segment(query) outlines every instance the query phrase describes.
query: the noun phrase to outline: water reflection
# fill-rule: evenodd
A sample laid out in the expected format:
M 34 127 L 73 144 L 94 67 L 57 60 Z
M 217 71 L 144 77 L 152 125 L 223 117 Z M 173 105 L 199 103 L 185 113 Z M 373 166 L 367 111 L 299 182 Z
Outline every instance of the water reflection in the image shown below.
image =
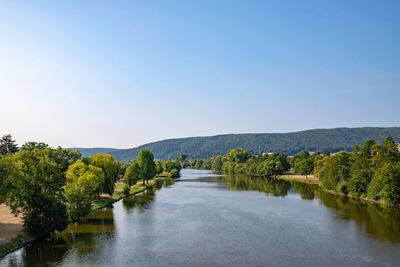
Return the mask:
M 165 181 L 163 186 L 171 188 L 157 192 L 161 185 L 155 187 L 137 196 L 116 203 L 113 208 L 106 208 L 98 211 L 80 223 L 72 224 L 53 241 L 39 241 L 0 260 L 0 266 L 183 266 L 291 266 L 298 263 L 302 266 L 338 266 L 395 265 L 399 258 L 398 253 L 400 244 L 400 208 L 385 208 L 372 204 L 331 195 L 319 189 L 318 186 L 294 182 L 260 179 L 243 176 L 217 176 L 201 172 L 184 174 L 179 182 L 169 179 Z M 255 191 L 267 194 L 253 193 Z
M 115 231 L 113 208 L 104 208 L 89 216 L 84 220 L 79 223 L 70 224 L 66 230 L 61 233 L 57 234 L 55 238 L 51 240 L 37 240 L 22 249 L 16 253 L 11 254 L 5 258 L 4 263 L 8 266 L 53 266 L 60 262 L 65 257 L 66 253 L 75 253 L 78 258 L 96 249 L 98 240 L 112 237 Z
M 138 213 L 143 213 L 148 209 L 151 207 L 151 203 L 155 200 L 155 195 L 157 188 L 152 188 L 136 196 L 125 199 L 122 200 L 122 204 L 124 209 L 128 214 L 132 212 L 135 208 L 136 209 Z
M 307 200 L 312 200 L 316 197 L 314 196 L 319 193 L 318 186 L 316 185 L 307 184 L 294 181 L 290 182 L 290 183 L 294 190 L 300 193 L 302 199 Z
M 356 221 L 358 227 L 367 232 L 367 233 L 380 240 L 395 242 L 400 242 L 400 209 L 397 207 L 382 207 L 378 205 L 358 200 L 335 196 L 325 192 L 321 192 L 320 197 L 322 203 L 327 207 L 336 211 L 336 212 L 342 219 Z
M 169 187 L 170 187 L 175 184 L 176 180 L 172 178 L 166 178 L 164 181 L 163 186 L 168 188 Z
M 290 182 L 281 180 L 271 180 L 267 179 L 255 178 L 247 176 L 225 176 L 225 180 L 229 189 L 236 191 L 251 191 L 249 190 L 263 192 L 269 194 L 273 196 L 277 196 L 283 197 L 287 195 L 289 190 L 291 186 Z
M 376 204 L 360 200 L 336 196 L 323 191 L 317 185 L 301 183 L 294 181 L 289 181 L 255 178 L 244 176 L 226 176 L 224 179 L 229 189 L 236 191 L 255 191 L 264 192 L 270 195 L 280 197 L 287 196 L 290 189 L 300 194 L 301 198 L 305 200 L 311 200 L 318 198 L 320 203 L 332 210 L 344 220 L 355 221 L 361 230 L 366 232 L 375 238 L 381 240 L 395 242 L 400 242 L 400 208 L 396 207 L 382 207 Z

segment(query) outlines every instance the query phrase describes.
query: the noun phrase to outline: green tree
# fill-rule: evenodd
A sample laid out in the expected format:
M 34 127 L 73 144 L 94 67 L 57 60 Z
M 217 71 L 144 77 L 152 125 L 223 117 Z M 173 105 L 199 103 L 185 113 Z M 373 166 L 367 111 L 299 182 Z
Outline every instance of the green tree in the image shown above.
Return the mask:
M 389 163 L 384 164 L 381 168 L 377 170 L 368 188 L 368 197 L 379 200 L 379 198 L 391 204 L 400 204 L 400 162 L 394 163 Z
M 141 173 L 140 168 L 137 162 L 138 161 L 133 161 L 127 168 L 124 175 L 123 182 L 127 185 L 129 189 L 134 185 L 138 182 L 137 181 L 141 178 Z
M 389 137 L 384 140 L 383 149 L 383 156 L 385 161 L 388 162 L 399 162 L 400 160 L 400 153 L 399 149 L 397 145 L 394 141 L 392 137 Z
M 221 171 L 222 170 L 223 158 L 222 156 L 216 156 L 211 159 L 211 169 L 218 171 Z
M 352 194 L 360 196 L 366 194 L 369 184 L 370 183 L 374 173 L 373 164 L 372 158 L 374 153 L 376 143 L 372 140 L 367 140 L 364 144 L 362 148 L 356 148 L 353 154 L 353 162 L 351 168 L 350 174 L 350 178 L 348 182 L 348 189 Z
M 332 190 L 336 190 L 339 182 L 346 182 L 350 179 L 351 158 L 351 154 L 346 152 L 341 152 L 334 155 L 325 158 L 323 166 L 320 171 L 320 179 L 322 183 L 324 188 Z
M 22 151 L 31 150 L 29 151 L 36 150 L 37 150 L 49 148 L 50 147 L 46 144 L 41 142 L 26 142 L 21 148 Z
M 176 158 L 176 162 L 181 165 L 181 169 L 182 167 L 183 166 L 185 162 L 188 157 L 186 154 L 179 154 Z
M 148 183 L 148 180 L 152 178 L 156 175 L 156 168 L 154 160 L 154 157 L 150 150 L 146 149 L 142 149 L 139 153 L 136 161 L 139 166 L 142 179 L 143 179 L 143 184 Z
M 163 173 L 164 171 L 164 169 L 161 161 L 157 161 L 156 164 L 156 174 L 159 175 Z
M 55 159 L 57 163 L 61 167 L 63 172 L 66 172 L 69 166 L 76 162 L 81 158 L 81 154 L 80 152 L 67 149 L 62 149 L 61 147 L 57 147 L 54 151 L 55 155 Z
M 5 156 L 0 156 L 0 203 L 5 202 L 7 197 L 7 194 L 11 191 L 13 186 L 10 176 L 12 174 L 16 167 L 16 163 L 14 159 L 15 158 L 10 155 L 12 154 L 9 154 Z
M 225 157 L 229 162 L 240 163 L 244 163 L 249 159 L 251 158 L 251 155 L 247 150 L 243 149 L 232 149 L 227 153 Z
M 309 154 L 310 153 L 306 151 L 302 151 L 293 157 L 293 161 L 292 162 L 295 172 L 296 173 L 298 174 L 307 176 L 313 173 L 314 167 L 314 157 Z
M 55 230 L 60 231 L 66 228 L 68 221 L 66 206 L 64 203 L 63 190 L 65 179 L 62 169 L 56 160 L 56 156 L 55 151 L 49 148 L 43 149 L 21 150 L 23 151 L 13 154 L 11 159 L 16 163 L 16 168 L 12 169 L 9 177 L 12 184 L 12 188 L 7 197 L 7 202 L 15 214 L 23 212 L 24 227 L 31 233 L 42 236 L 50 236 Z
M 298 171 L 300 175 L 305 175 L 307 179 L 307 176 L 313 173 L 314 167 L 314 162 L 312 158 L 306 158 L 308 159 L 303 159 L 296 162 L 295 164 L 296 168 Z
M 102 189 L 102 193 L 104 193 L 112 195 L 114 191 L 115 184 L 119 171 L 119 163 L 111 155 L 107 154 L 93 154 L 90 160 L 90 164 L 100 168 L 104 171 L 105 177 Z
M 181 170 L 181 166 L 177 161 L 173 160 L 165 160 L 167 161 L 163 161 L 163 168 L 165 172 L 169 173 L 173 170 L 175 169 L 176 170 L 179 172 Z
M 64 188 L 65 199 L 66 197 L 69 216 L 72 221 L 77 220 L 89 214 L 91 210 L 91 204 L 93 199 L 97 197 L 104 182 L 105 176 L 103 170 L 93 165 L 87 165 L 81 161 L 78 161 L 71 165 L 70 165 L 66 173 L 67 182 Z
M 0 140 L 0 155 L 12 154 L 17 152 L 18 150 L 18 148 L 15 140 L 13 140 L 11 135 L 4 135 Z

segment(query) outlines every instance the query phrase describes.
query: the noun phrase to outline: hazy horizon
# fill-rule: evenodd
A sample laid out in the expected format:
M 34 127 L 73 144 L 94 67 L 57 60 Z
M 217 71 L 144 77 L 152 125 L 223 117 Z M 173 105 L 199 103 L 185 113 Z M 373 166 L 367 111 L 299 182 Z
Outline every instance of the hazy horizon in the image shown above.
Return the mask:
M 400 126 L 361 126 L 359 127 L 344 127 L 322 128 L 317 128 L 300 130 L 296 131 L 282 132 L 254 132 L 232 133 L 225 133 L 209 135 L 198 135 L 188 136 L 174 137 L 156 140 L 151 141 L 137 145 L 129 147 L 121 147 L 99 146 L 90 147 L 84 146 L 76 146 L 62 147 L 65 148 L 80 148 L 87 149 L 96 148 L 115 149 L 119 149 L 121 150 L 126 149 L 130 149 L 138 147 L 146 144 L 169 140 L 178 139 L 193 138 L 212 137 L 217 136 L 234 135 L 251 134 L 249 135 L 266 134 L 285 134 L 301 132 L 313 130 L 326 130 L 344 128 L 352 129 L 363 128 L 400 128 Z M 54 146 L 52 147 L 57 147 L 58 145 Z
M 130 148 L 151 142 L 174 138 L 240 133 L 285 133 L 320 128 L 359 127 L 399 127 L 400 104 L 400 1 L 344 1 L 324 2 L 312 0 L 304 2 L 294 1 L 138 1 L 70 1 L 66 2 L 36 1 L 1 1 L 0 9 L 0 135 L 12 134 L 20 145 L 27 141 L 41 141 L 53 146 Z

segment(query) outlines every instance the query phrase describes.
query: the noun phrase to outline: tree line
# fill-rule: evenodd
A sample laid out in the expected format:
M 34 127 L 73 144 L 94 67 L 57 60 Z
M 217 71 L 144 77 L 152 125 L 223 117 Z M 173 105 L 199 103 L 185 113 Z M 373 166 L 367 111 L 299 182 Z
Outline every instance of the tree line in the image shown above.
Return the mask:
M 311 154 L 306 151 L 302 151 L 292 157 L 287 157 L 283 154 L 277 153 L 261 155 L 254 155 L 243 149 L 234 149 L 222 156 L 217 156 L 207 159 L 189 160 L 185 161 L 184 166 L 193 168 L 204 169 L 210 169 L 222 172 L 228 174 L 243 174 L 253 176 L 268 178 L 275 178 L 279 175 L 283 174 L 291 169 L 297 174 L 304 175 L 313 175 L 320 179 L 322 187 L 329 190 L 342 193 L 353 196 L 378 200 L 384 203 L 393 204 L 400 204 L 400 154 L 398 145 L 394 142 L 393 138 L 390 137 L 385 139 L 382 145 L 378 144 L 372 140 L 368 140 L 361 146 L 355 145 L 353 152 L 341 152 L 333 154 L 323 154 L 317 153 Z
M 122 164 L 108 154 L 95 154 L 90 157 L 82 157 L 79 152 L 63 149 L 59 147 L 54 149 L 43 143 L 31 142 L 25 143 L 20 149 L 10 135 L 5 135 L 0 140 L 0 203 L 6 203 L 15 215 L 21 214 L 24 222 L 24 228 L 34 235 L 45 237 L 50 236 L 56 231 L 63 231 L 70 222 L 78 220 L 89 214 L 92 210 L 92 202 L 102 194 L 113 196 L 117 180 L 122 178 L 128 189 L 142 179 L 144 184 L 159 174 L 168 172 L 168 175 L 175 177 L 179 175 L 180 168 L 175 165 L 175 161 L 163 162 L 155 162 L 153 154 L 147 149 L 143 149 L 139 154 L 136 160 L 128 164 Z

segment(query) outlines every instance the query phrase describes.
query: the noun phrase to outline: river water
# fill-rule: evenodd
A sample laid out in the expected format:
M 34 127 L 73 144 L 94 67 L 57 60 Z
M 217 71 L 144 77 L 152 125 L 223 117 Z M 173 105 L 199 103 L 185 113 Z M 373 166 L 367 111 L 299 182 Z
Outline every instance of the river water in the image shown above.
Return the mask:
M 315 186 L 293 182 L 279 181 L 268 181 L 246 177 L 225 177 L 212 174 L 208 171 L 190 170 L 182 170 L 182 179 L 159 190 L 152 190 L 140 196 L 115 203 L 113 208 L 105 208 L 95 213 L 83 222 L 70 225 L 68 229 L 52 241 L 38 241 L 7 256 L 0 261 L 0 266 L 173 266 L 400 266 L 400 208 L 382 208 L 376 205 L 334 196 L 322 192 Z

